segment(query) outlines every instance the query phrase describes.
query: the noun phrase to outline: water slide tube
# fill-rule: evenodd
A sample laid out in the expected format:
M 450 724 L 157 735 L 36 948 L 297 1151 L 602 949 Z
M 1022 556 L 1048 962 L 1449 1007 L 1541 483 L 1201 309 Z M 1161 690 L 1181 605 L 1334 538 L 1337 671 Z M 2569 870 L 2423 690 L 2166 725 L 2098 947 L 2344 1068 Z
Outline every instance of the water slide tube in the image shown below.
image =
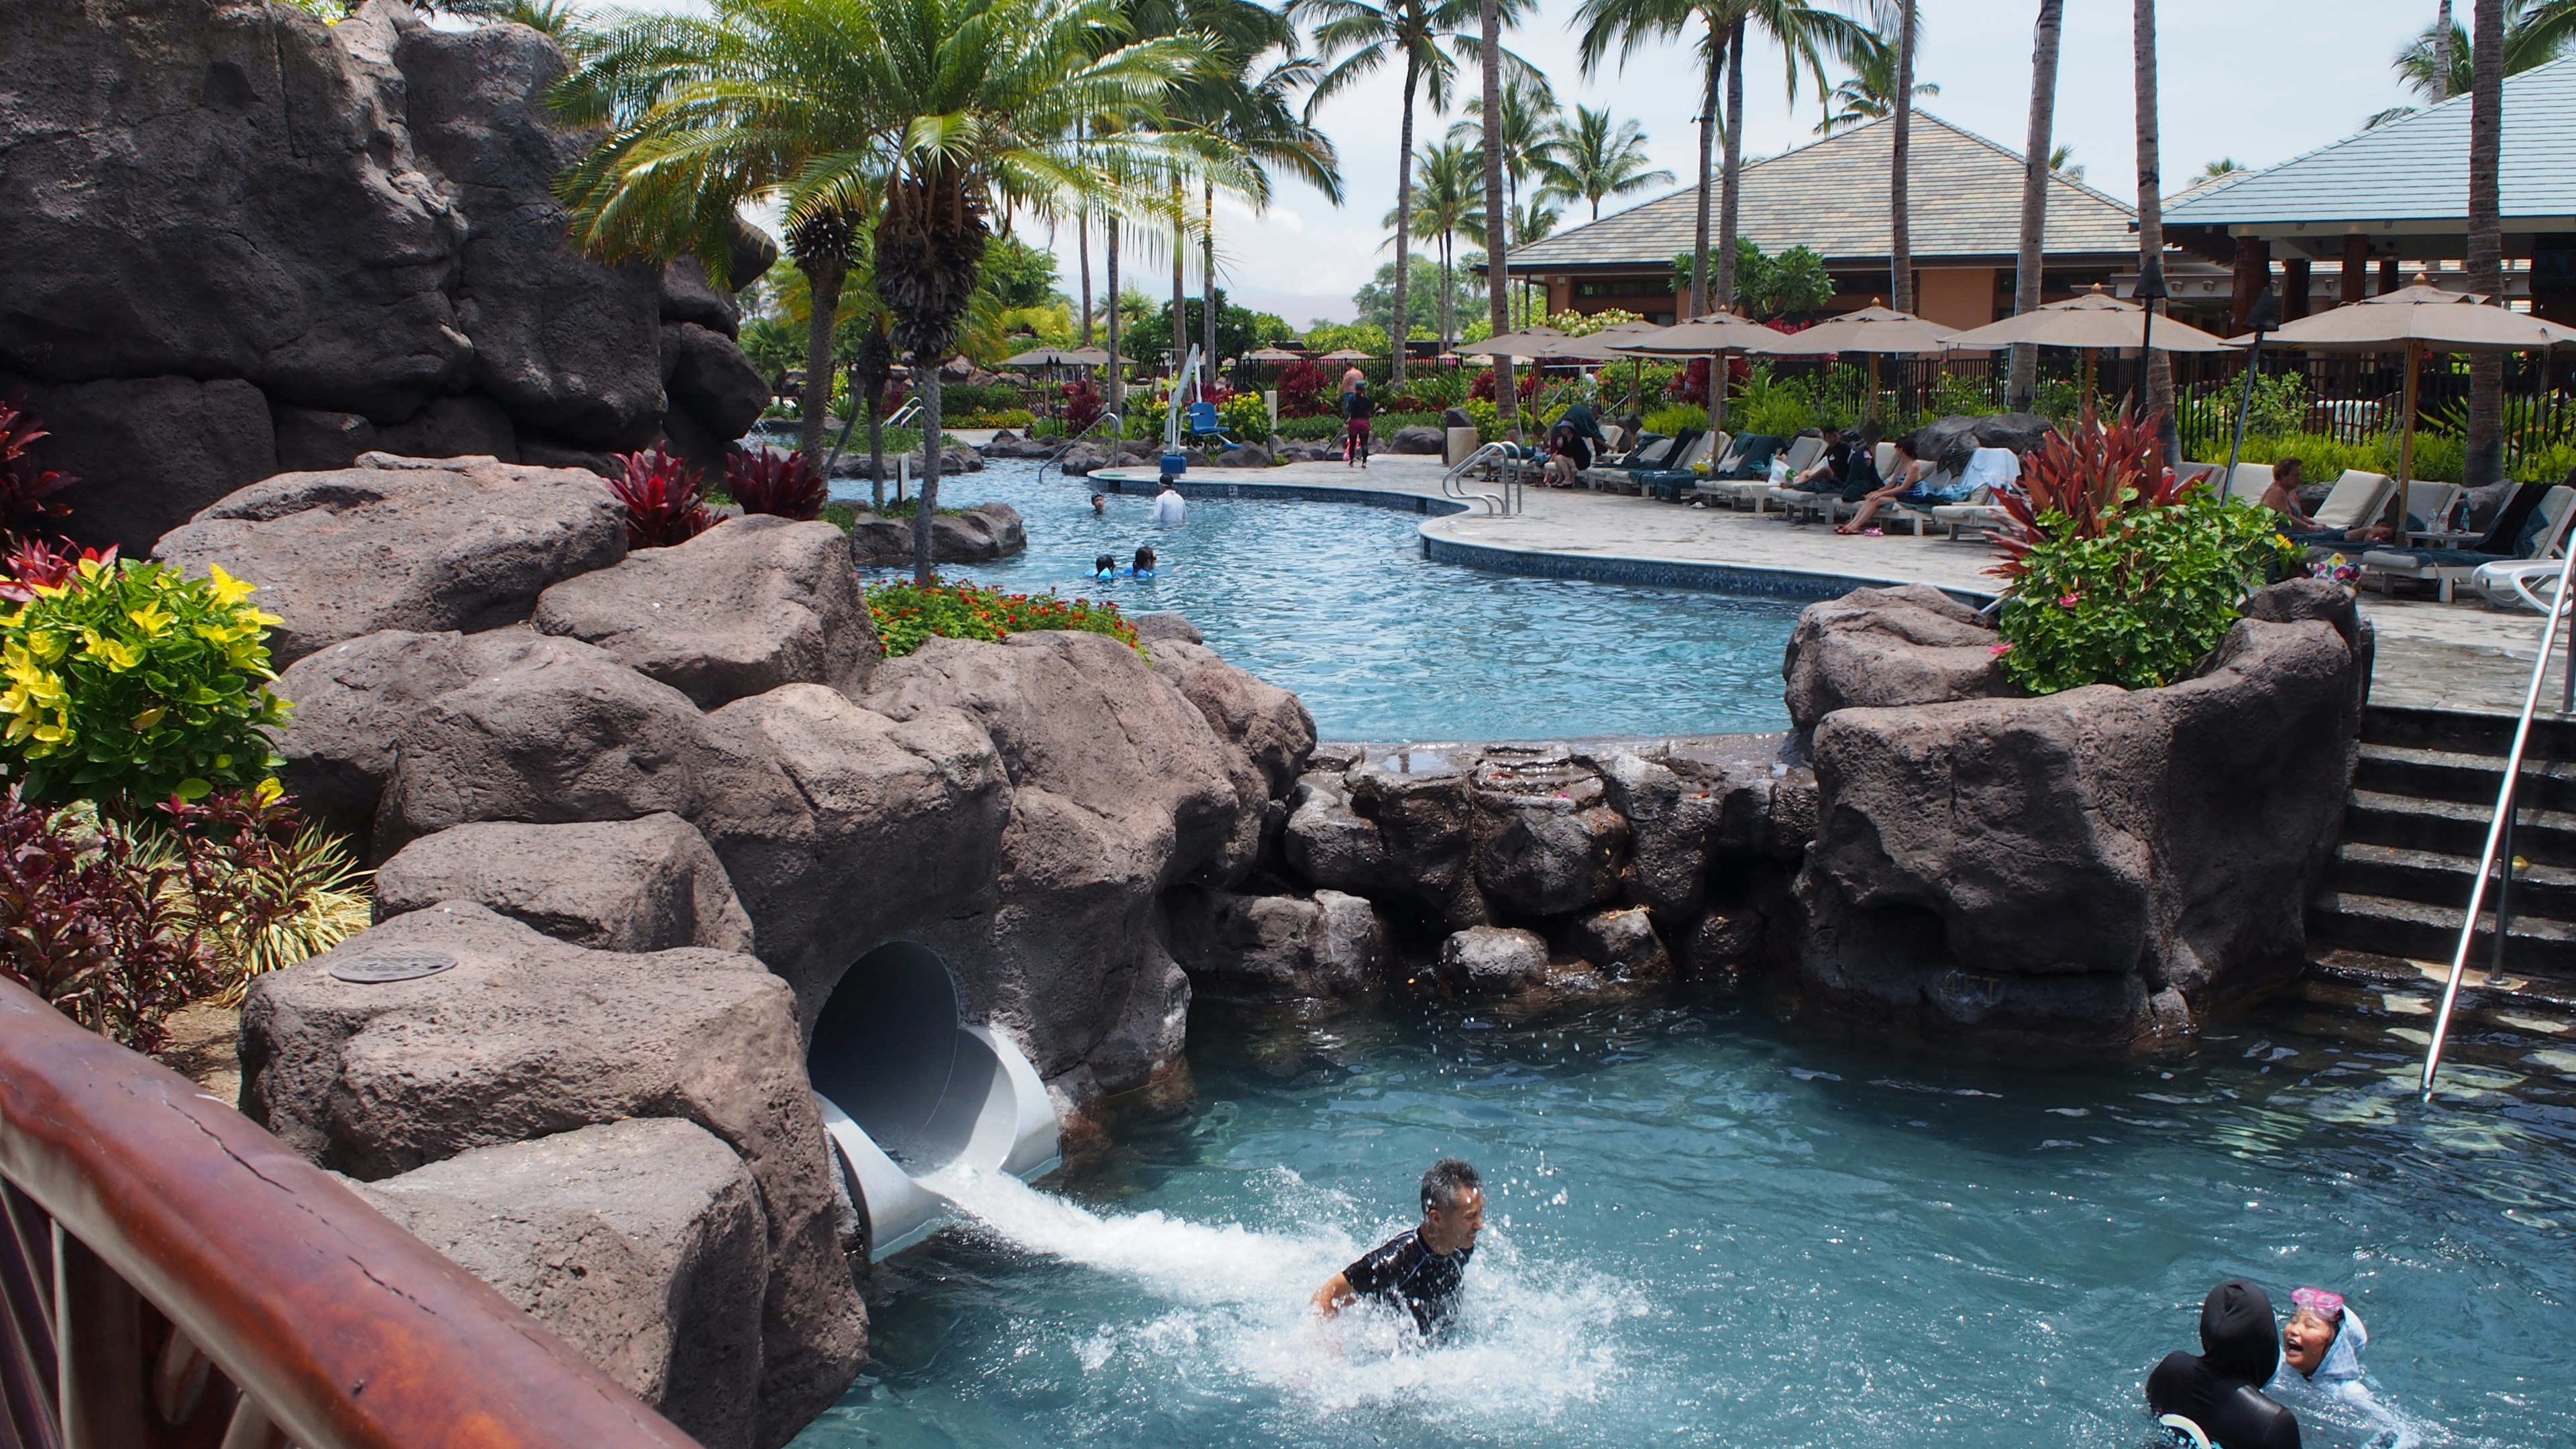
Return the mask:
M 935 951 L 901 941 L 872 950 L 849 970 L 817 1019 L 808 1056 L 809 1073 L 825 1125 L 864 1223 L 870 1261 L 880 1261 L 924 1239 L 950 1218 L 953 1206 L 922 1180 L 947 1169 L 1005 1172 L 1026 1181 L 1043 1176 L 1061 1163 L 1057 1119 L 1040 1077 L 1013 1043 L 984 1026 L 964 1023 L 955 977 Z

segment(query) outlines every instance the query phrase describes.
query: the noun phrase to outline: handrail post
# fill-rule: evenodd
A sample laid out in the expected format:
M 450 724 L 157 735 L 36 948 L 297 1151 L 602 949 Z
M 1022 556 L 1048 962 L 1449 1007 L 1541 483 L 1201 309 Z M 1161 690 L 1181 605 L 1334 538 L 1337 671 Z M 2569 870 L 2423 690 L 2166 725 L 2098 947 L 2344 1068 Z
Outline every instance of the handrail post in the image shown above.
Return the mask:
M 63 1449 L 127 1449 L 145 1442 L 144 1379 L 141 1346 L 140 1297 L 128 1283 L 91 1250 L 56 1224 L 53 1233 L 58 1349 L 57 1358 Z

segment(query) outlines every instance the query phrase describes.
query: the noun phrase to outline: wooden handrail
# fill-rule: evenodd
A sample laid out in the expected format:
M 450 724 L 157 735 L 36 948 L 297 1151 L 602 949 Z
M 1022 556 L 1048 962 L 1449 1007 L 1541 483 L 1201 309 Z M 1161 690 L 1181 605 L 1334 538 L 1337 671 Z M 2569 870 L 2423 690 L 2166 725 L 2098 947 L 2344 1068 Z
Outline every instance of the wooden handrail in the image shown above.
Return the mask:
M 486 1284 L 422 1243 L 238 1113 L 159 1064 L 76 1026 L 25 989 L 0 980 L 0 1172 L 170 1320 L 303 1449 L 682 1449 L 695 1443 Z

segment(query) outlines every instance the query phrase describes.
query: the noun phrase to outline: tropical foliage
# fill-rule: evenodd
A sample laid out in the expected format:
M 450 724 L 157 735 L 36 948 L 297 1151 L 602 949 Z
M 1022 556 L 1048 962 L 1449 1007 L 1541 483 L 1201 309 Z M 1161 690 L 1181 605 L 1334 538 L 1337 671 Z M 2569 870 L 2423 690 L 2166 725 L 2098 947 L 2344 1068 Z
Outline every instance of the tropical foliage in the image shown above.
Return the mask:
M 1559 118 L 1552 123 L 1544 148 L 1535 159 L 1547 195 L 1587 204 L 1591 220 L 1598 220 L 1602 202 L 1657 185 L 1670 185 L 1675 179 L 1672 172 L 1652 166 L 1647 153 L 1647 137 L 1640 123 L 1632 119 L 1614 124 L 1611 112 L 1577 105 L 1571 119 Z
M 952 585 L 893 582 L 868 588 L 867 600 L 886 658 L 906 656 L 933 636 L 999 642 L 1013 634 L 1038 630 L 1073 630 L 1104 634 L 1144 653 L 1140 638 L 1113 603 L 1079 598 L 1067 600 L 1053 594 L 1025 595 L 964 583 Z
M 1820 255 L 1803 245 L 1791 247 L 1776 257 L 1767 256 L 1748 237 L 1736 243 L 1735 309 L 1749 317 L 1765 320 L 1821 309 L 1834 297 L 1834 283 Z M 1687 290 L 1694 260 L 1687 251 L 1673 259 L 1675 291 Z M 1714 269 L 1717 260 L 1713 253 L 1707 263 Z
M 620 456 L 621 474 L 605 481 L 609 490 L 627 510 L 628 547 L 639 549 L 678 545 L 714 526 L 717 517 L 707 505 L 708 487 L 699 467 L 672 457 L 658 443 L 653 449 Z

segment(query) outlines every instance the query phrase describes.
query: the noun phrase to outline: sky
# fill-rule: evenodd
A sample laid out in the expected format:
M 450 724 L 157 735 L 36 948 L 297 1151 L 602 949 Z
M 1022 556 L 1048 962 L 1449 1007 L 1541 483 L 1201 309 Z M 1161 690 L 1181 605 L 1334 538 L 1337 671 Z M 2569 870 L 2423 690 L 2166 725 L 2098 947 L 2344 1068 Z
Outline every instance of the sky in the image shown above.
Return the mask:
M 2436 0 L 2161 0 L 2158 9 L 2164 190 L 2177 191 L 2207 162 L 2224 156 L 2257 168 L 2286 160 L 2353 133 L 2372 112 L 2405 101 L 2389 62 L 2408 36 L 2432 22 Z M 1219 283 L 1234 301 L 1305 324 L 1352 317 L 1351 293 L 1392 256 L 1389 235 L 1376 224 L 1395 206 L 1401 74 L 1387 71 L 1331 99 L 1315 117 L 1339 150 L 1348 201 L 1338 209 L 1302 182 L 1283 180 L 1266 214 L 1218 204 Z M 1923 28 L 1917 78 L 1943 87 L 1919 107 L 2020 151 L 2028 125 L 2032 0 L 1919 0 Z M 1505 43 L 1548 75 L 1563 106 L 1579 102 L 1643 122 L 1655 163 L 1687 182 L 1696 159 L 1691 57 L 1680 42 L 1641 50 L 1624 65 L 1583 77 L 1570 24 L 1580 0 L 1540 0 L 1533 17 Z M 2130 4 L 2111 0 L 2068 0 L 2054 128 L 2091 185 L 2126 202 L 2135 196 Z M 1774 154 L 1814 140 L 1820 97 L 1803 76 L 1794 109 L 1784 95 L 1780 54 L 1757 40 L 1746 61 L 1746 156 Z M 1055 237 L 1065 292 L 1078 295 L 1074 239 L 1068 227 Z M 1169 294 L 1168 254 L 1137 278 L 1149 295 Z M 1449 123 L 1421 105 L 1416 147 L 1439 138 Z M 1103 264 L 1096 235 L 1091 260 L 1097 289 Z M 1470 93 L 1480 82 L 1469 67 L 1460 78 Z M 1584 219 L 1577 209 L 1559 227 Z

